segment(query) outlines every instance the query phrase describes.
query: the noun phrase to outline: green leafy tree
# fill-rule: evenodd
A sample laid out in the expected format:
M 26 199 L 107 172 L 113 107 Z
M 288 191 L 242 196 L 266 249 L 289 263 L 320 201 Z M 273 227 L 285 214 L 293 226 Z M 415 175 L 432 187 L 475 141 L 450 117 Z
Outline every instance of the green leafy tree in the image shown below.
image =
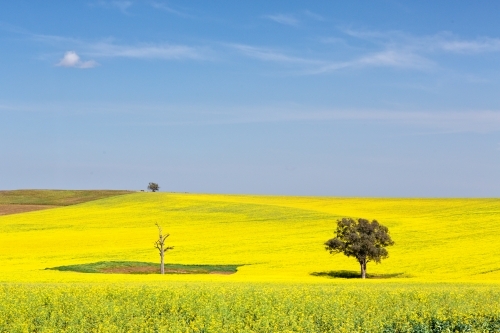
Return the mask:
M 150 182 L 147 188 L 147 189 L 153 191 L 151 192 L 155 192 L 158 191 L 160 187 L 159 186 L 157 183 Z
M 366 266 L 368 262 L 372 261 L 379 263 L 384 259 L 388 257 L 388 253 L 385 247 L 394 245 L 394 241 L 390 237 L 388 228 L 380 224 L 375 219 L 371 222 L 365 219 L 360 218 L 357 220 L 350 218 L 343 218 L 337 222 L 336 236 L 324 243 L 326 249 L 332 254 L 342 253 L 348 257 L 354 257 L 360 265 L 361 269 L 361 277 L 366 279 Z

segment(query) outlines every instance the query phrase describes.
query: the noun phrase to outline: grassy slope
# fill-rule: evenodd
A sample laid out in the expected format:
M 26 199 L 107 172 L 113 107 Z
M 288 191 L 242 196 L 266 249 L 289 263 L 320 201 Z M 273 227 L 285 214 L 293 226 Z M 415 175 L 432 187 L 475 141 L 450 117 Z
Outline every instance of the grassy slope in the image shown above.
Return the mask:
M 332 237 L 336 218 L 344 216 L 375 218 L 388 227 L 397 245 L 389 249 L 390 257 L 380 265 L 368 264 L 368 273 L 398 276 L 390 281 L 500 281 L 500 265 L 496 257 L 500 240 L 500 199 L 381 199 L 255 196 L 145 193 L 136 193 L 126 196 L 118 196 L 64 208 L 0 217 L 0 269 L 0 281 L 154 281 L 166 279 L 316 282 L 333 281 L 326 277 L 309 275 L 314 272 L 325 275 L 330 271 L 358 271 L 358 266 L 354 260 L 341 255 L 331 256 L 324 250 L 323 242 Z M 156 221 L 171 235 L 167 241 L 176 248 L 167 254 L 167 262 L 185 264 L 246 264 L 231 276 L 137 276 L 84 274 L 50 271 L 44 271 L 46 267 L 87 263 L 99 261 L 123 260 L 156 262 L 158 255 L 152 244 L 157 237 Z

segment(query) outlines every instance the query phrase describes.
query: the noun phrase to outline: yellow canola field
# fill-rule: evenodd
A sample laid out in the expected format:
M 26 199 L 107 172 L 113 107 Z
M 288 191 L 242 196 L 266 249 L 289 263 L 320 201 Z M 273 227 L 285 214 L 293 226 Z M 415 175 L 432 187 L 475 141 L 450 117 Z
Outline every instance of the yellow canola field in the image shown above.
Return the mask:
M 134 193 L 61 208 L 0 217 L 0 282 L 125 282 L 190 281 L 232 281 L 310 283 L 343 283 L 349 281 L 310 274 L 344 270 L 358 271 L 359 267 L 355 260 L 342 255 L 330 256 L 322 244 L 333 236 L 336 219 L 343 217 L 360 217 L 377 220 L 388 227 L 396 245 L 388 248 L 390 257 L 378 265 L 369 262 L 368 273 L 389 277 L 368 283 L 393 282 L 482 282 L 495 283 L 500 280 L 500 199 L 411 199 L 365 198 L 302 197 L 195 194 L 155 193 Z M 176 248 L 165 256 L 168 263 L 193 264 L 242 264 L 235 275 L 165 275 L 90 274 L 44 270 L 48 267 L 106 261 L 159 261 L 159 255 L 153 244 L 158 235 L 155 223 L 159 223 L 169 233 L 168 244 Z
M 298 332 L 317 333 L 330 333 L 477 332 L 500 332 L 499 298 L 498 286 L 456 286 L 411 284 L 372 284 L 369 289 L 364 285 L 322 285 L 262 283 L 225 283 L 171 282 L 156 286 L 152 284 L 116 284 L 98 283 L 41 285 L 33 284 L 16 285 L 12 284 L 0 285 L 0 332 L 16 333 L 37 332 L 156 333 L 241 333 Z

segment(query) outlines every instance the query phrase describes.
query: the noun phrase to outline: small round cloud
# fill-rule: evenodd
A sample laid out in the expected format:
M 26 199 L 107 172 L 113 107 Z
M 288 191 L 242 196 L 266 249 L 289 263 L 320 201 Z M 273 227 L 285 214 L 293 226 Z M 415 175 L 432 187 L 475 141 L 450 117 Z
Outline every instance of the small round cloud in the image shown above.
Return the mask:
M 79 56 L 75 51 L 67 51 L 64 56 L 57 65 L 58 66 L 64 67 L 85 68 L 92 68 L 98 65 L 98 63 L 93 60 L 86 61 L 82 61 Z

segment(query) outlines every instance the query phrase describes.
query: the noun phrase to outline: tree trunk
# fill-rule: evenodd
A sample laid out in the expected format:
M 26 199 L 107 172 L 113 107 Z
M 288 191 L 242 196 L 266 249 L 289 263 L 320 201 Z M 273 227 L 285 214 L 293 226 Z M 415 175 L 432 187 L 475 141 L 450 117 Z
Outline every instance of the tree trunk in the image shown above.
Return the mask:
M 361 270 L 361 278 L 364 279 L 366 278 L 366 259 L 359 261 Z
M 161 260 L 160 263 L 160 272 L 161 274 L 165 274 L 164 261 L 164 256 L 166 251 L 171 250 L 175 247 L 173 247 L 165 246 L 165 242 L 166 240 L 169 236 L 169 234 L 163 235 L 162 232 L 162 228 L 156 223 L 159 232 L 159 236 L 158 240 L 154 243 L 156 248 L 159 250 Z
M 165 274 L 164 263 L 164 251 L 163 244 L 161 244 L 160 254 L 161 258 L 161 267 L 160 265 L 161 270 L 161 274 Z

